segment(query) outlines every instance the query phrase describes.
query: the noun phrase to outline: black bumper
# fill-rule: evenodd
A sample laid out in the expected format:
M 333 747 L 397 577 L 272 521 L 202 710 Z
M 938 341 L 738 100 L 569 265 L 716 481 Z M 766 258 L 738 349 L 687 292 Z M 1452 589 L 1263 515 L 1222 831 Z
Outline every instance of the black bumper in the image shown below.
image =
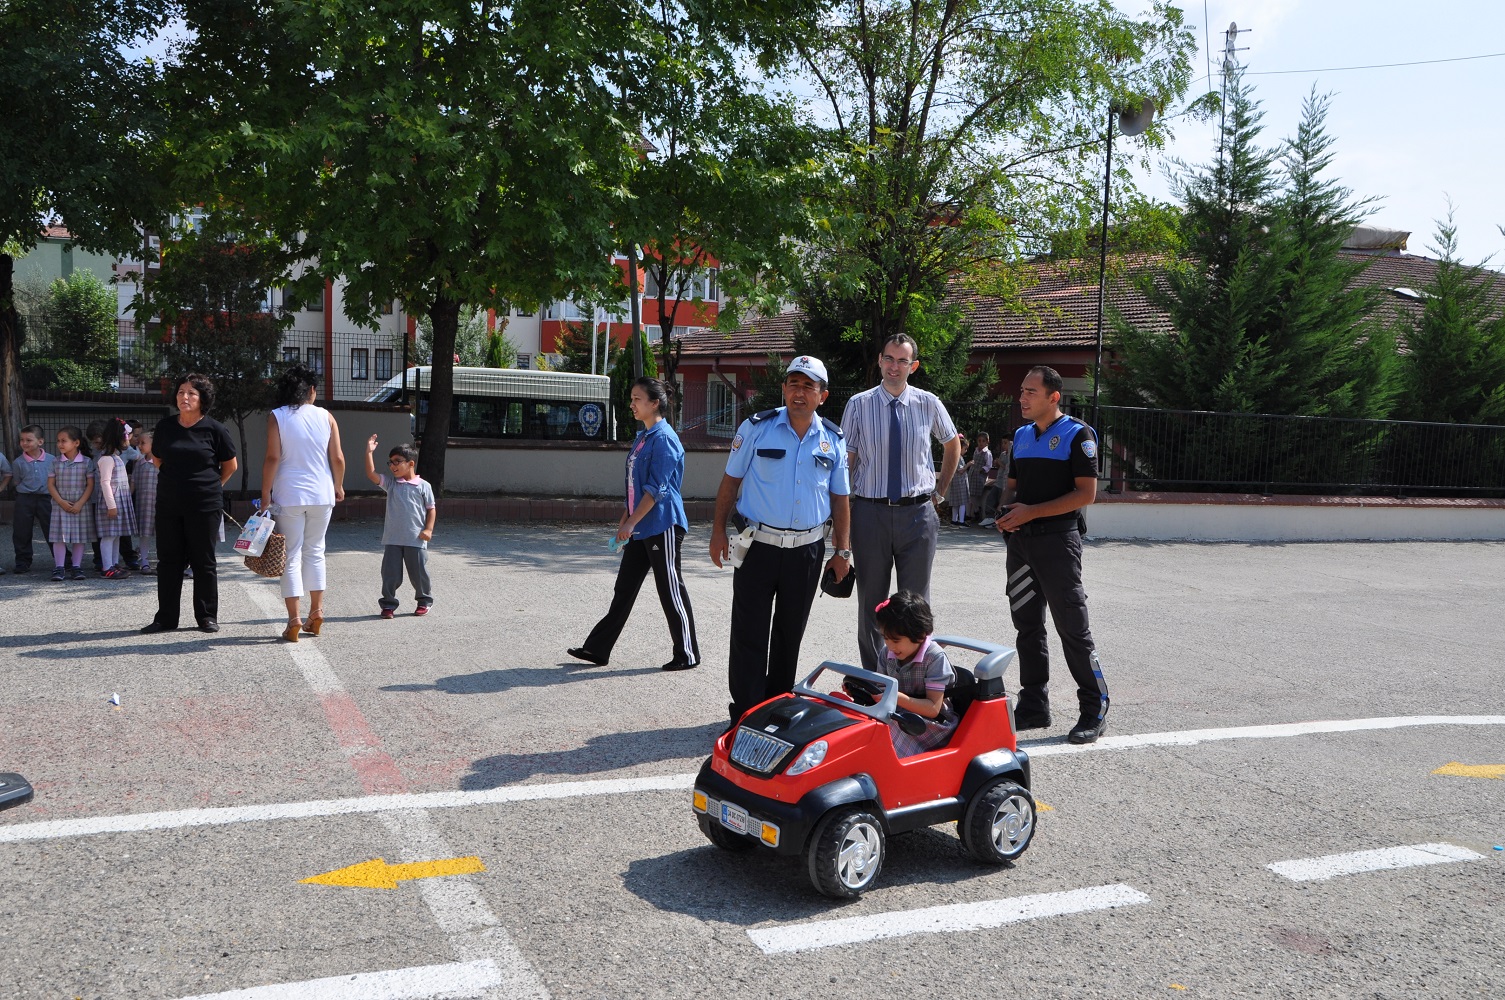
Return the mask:
M 14 773 L 0 773 L 0 810 L 21 805 L 32 800 L 33 796 L 33 790 L 29 783 L 21 775 Z
M 709 758 L 701 768 L 694 786 L 713 800 L 732 803 L 747 810 L 750 817 L 777 825 L 780 831 L 778 846 L 769 849 L 780 855 L 801 855 L 816 825 L 829 810 L 837 806 L 869 801 L 876 806 L 879 801 L 876 785 L 866 774 L 840 779 L 812 790 L 795 803 L 787 803 L 751 793 L 713 771 Z M 696 813 L 702 823 L 720 823 L 718 816 Z

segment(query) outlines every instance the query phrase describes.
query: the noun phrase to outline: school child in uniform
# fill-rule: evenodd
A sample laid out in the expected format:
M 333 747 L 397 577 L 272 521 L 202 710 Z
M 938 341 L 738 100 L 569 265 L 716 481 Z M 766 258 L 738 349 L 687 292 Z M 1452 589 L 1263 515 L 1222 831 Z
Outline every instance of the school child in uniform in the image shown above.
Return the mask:
M 48 479 L 48 489 L 53 501 L 49 535 L 52 542 L 55 569 L 51 579 L 59 582 L 66 579 L 67 554 L 72 551 L 72 580 L 85 579 L 82 563 L 84 547 L 94 537 L 94 525 L 88 509 L 95 487 L 95 471 L 83 443 L 83 433 L 76 425 L 62 427 L 57 436 L 58 457 Z
M 433 601 L 427 565 L 427 545 L 432 536 L 436 518 L 436 504 L 431 486 L 416 475 L 416 451 L 409 445 L 397 445 L 389 452 L 390 475 L 376 473 L 372 456 L 378 445 L 377 434 L 369 438 L 366 456 L 366 476 L 388 494 L 383 535 L 382 591 L 379 603 L 381 618 L 392 619 L 399 604 L 396 595 L 402 583 L 404 566 L 414 589 L 416 603 L 415 616 L 426 616 Z
M 111 418 L 102 427 L 96 460 L 98 489 L 95 509 L 95 527 L 101 550 L 101 563 L 105 568 L 104 576 L 109 579 L 121 579 L 130 575 L 121 557 L 121 538 L 127 538 L 137 530 L 136 513 L 122 453 L 127 446 L 125 426 L 118 418 Z
M 137 432 L 137 446 L 142 456 L 131 473 L 131 487 L 137 518 L 137 533 L 139 560 L 134 568 L 148 575 L 155 575 L 155 571 L 150 562 L 151 549 L 156 533 L 156 507 L 159 470 L 152 458 L 153 430 L 148 429 Z
M 44 433 L 39 425 L 31 424 L 22 428 L 19 437 L 21 450 L 12 466 L 16 492 L 13 514 L 12 537 L 15 554 L 15 573 L 22 574 L 29 572 L 34 557 L 33 544 L 35 529 L 40 526 L 46 544 L 50 544 L 51 499 L 48 488 L 48 480 L 54 466 L 55 456 L 45 452 L 43 445 Z
M 941 647 L 930 640 L 934 627 L 933 613 L 922 595 L 908 591 L 900 591 L 876 607 L 876 620 L 886 647 L 878 671 L 899 681 L 898 707 L 916 713 L 926 720 L 926 730 L 917 737 L 904 733 L 892 719 L 889 725 L 897 756 L 905 757 L 943 746 L 960 722 L 945 695 L 946 690 L 955 678 L 955 672 Z

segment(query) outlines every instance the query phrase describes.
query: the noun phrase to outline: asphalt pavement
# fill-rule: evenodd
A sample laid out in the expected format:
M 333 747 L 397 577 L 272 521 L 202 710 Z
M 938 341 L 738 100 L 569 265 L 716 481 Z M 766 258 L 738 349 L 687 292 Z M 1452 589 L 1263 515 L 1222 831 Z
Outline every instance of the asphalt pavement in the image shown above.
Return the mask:
M 433 614 L 378 619 L 379 524 L 353 521 L 333 527 L 325 634 L 283 644 L 278 590 L 222 554 L 220 634 L 138 635 L 156 605 L 153 578 L 52 583 L 42 574 L 0 577 L 0 770 L 26 774 L 37 799 L 0 815 L 0 994 L 22 998 L 275 998 L 962 997 L 1501 997 L 1505 988 L 1505 701 L 1501 692 L 1505 543 L 1196 544 L 1088 542 L 1084 563 L 1093 627 L 1114 703 L 1105 740 L 1079 752 L 1063 743 L 1074 716 L 1069 673 L 1057 666 L 1055 727 L 1026 735 L 1041 812 L 1033 845 L 1012 867 L 985 868 L 967 858 L 949 825 L 893 838 L 878 885 L 851 904 L 819 897 L 796 861 L 716 850 L 702 837 L 690 808 L 690 780 L 724 725 L 731 574 L 709 564 L 703 525 L 685 539 L 685 569 L 705 662 L 694 671 L 662 673 L 672 649 L 650 580 L 608 666 L 568 660 L 609 600 L 616 565 L 603 526 L 439 525 L 431 555 Z M 1012 640 L 1002 588 L 1003 545 L 991 530 L 943 529 L 933 590 L 938 632 Z M 817 598 L 801 659 L 856 661 L 853 603 Z M 396 888 L 332 886 L 303 880 L 379 858 Z

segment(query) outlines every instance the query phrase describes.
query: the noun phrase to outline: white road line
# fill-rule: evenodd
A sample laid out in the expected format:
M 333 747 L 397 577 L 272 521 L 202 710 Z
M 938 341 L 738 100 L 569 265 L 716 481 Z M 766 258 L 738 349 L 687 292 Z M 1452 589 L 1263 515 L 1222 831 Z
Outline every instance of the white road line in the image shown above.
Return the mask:
M 1266 865 L 1268 869 L 1293 881 L 1313 881 L 1330 879 L 1341 875 L 1483 859 L 1484 856 L 1465 848 L 1443 843 L 1430 843 L 1338 854 L 1313 858 L 1284 861 Z
M 550 995 L 538 973 L 518 949 L 481 892 L 475 875 L 421 879 L 415 883 L 441 931 L 447 936 L 456 959 L 492 962 L 498 973 L 496 981 L 475 994 L 489 1000 L 548 1000 Z M 454 856 L 451 848 L 426 810 L 407 810 L 382 814 L 379 819 L 403 844 L 404 861 L 423 861 Z
M 286 649 L 302 673 L 310 688 L 318 695 L 344 693 L 344 688 L 328 661 L 314 644 L 299 643 L 286 644 Z M 243 587 L 251 600 L 263 613 L 275 620 L 281 620 L 287 614 L 285 604 L 271 594 L 265 584 L 244 583 Z
M 1148 903 L 1151 897 L 1126 885 L 1118 884 L 975 903 L 956 904 L 768 928 L 748 930 L 749 937 L 765 954 L 772 955 L 913 935 L 989 929 L 1020 921 Z
M 425 966 L 371 973 L 363 973 L 188 997 L 182 1000 L 431 1000 L 472 997 L 501 983 L 502 974 L 493 961 L 483 960 L 454 964 Z
M 1436 716 L 1390 717 L 1347 720 L 1335 720 L 1157 733 L 1109 736 L 1087 745 L 1052 743 L 1037 745 L 1020 743 L 1032 758 L 1109 750 L 1183 746 L 1227 740 L 1285 738 L 1306 735 L 1443 725 L 1475 726 L 1482 725 L 1505 725 L 1505 715 L 1484 716 Z
M 380 812 L 402 809 L 438 809 L 652 791 L 687 790 L 693 786 L 694 772 L 639 778 L 604 779 L 529 785 L 512 785 L 489 790 L 401 794 L 237 807 L 208 808 L 0 825 L 0 843 L 203 826 Z M 1143 749 L 1236 739 L 1257 739 L 1428 726 L 1466 726 L 1505 725 L 1505 716 L 1420 716 L 1328 721 L 1103 737 L 1096 744 L 1077 746 L 1062 743 L 1020 744 L 1032 758 L 1106 750 Z

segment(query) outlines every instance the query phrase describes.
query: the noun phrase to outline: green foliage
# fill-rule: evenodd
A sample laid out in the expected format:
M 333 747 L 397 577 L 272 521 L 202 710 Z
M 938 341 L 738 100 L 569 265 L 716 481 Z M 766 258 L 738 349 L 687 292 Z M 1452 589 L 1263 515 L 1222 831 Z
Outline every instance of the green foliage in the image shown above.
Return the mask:
M 452 355 L 458 358 L 456 365 L 466 367 L 487 367 L 488 333 L 486 329 L 486 310 L 474 307 L 463 307 L 459 313 Z M 416 334 L 412 357 L 414 365 L 431 365 L 433 356 L 434 332 L 432 319 L 428 315 L 418 317 Z
M 502 369 L 515 368 L 517 363 L 517 348 L 505 334 L 505 321 L 498 329 L 488 334 L 485 355 L 483 362 L 484 367 Z
M 845 343 L 864 367 L 863 385 L 875 381 L 879 346 L 894 332 L 924 336 L 920 353 L 935 356 L 961 328 L 938 307 L 952 282 L 994 282 L 1028 256 L 1049 250 L 1052 234 L 1086 224 L 1099 201 L 1101 133 L 1111 105 L 1149 97 L 1166 109 L 1187 89 L 1194 42 L 1177 9 L 1160 5 L 1142 19 L 1126 18 L 1107 2 L 1044 0 L 883 0 L 861 6 L 859 16 L 843 7 L 812 23 L 796 45 L 799 76 L 825 99 L 824 156 L 834 164 L 830 183 L 821 194 L 796 299 L 812 316 L 810 349 L 847 367 Z M 1135 142 L 1141 150 L 1162 144 L 1168 127 L 1164 118 Z M 1133 192 L 1127 161 L 1120 167 L 1119 190 L 1126 199 Z
M 97 367 L 82 365 L 70 358 L 56 358 L 42 357 L 24 359 L 22 363 L 22 382 L 27 390 L 52 390 L 86 392 L 106 392 L 110 387 L 107 380 Z
M 553 370 L 577 373 L 601 373 L 611 366 L 603 367 L 602 360 L 603 349 L 598 336 L 594 348 L 589 322 L 562 322 L 556 339 L 554 352 L 563 359 Z M 620 349 L 612 346 L 608 359 Z M 592 364 L 593 352 L 597 361 Z
M 631 413 L 629 402 L 631 387 L 634 380 L 634 359 L 630 337 L 629 343 L 619 348 L 614 346 L 612 352 L 613 361 L 608 373 L 612 380 L 611 396 L 615 410 L 619 439 L 628 440 L 635 435 L 638 425 Z M 645 332 L 639 331 L 639 336 L 643 352 L 643 373 L 645 377 L 658 377 L 658 366 L 652 350 L 648 344 Z
M 48 352 L 55 357 L 70 359 L 80 367 L 97 373 L 104 382 L 117 371 L 119 335 L 116 316 L 117 298 L 113 290 L 90 271 L 76 270 L 66 278 L 56 280 L 51 286 L 45 312 L 45 328 Z
M 1435 252 L 1439 258 L 1435 278 L 1422 290 L 1425 296 L 1420 319 L 1402 318 L 1396 333 L 1407 349 L 1403 364 L 1401 400 L 1395 416 L 1415 421 L 1487 424 L 1505 424 L 1505 289 L 1496 275 L 1482 267 L 1471 267 L 1458 260 L 1456 230 L 1451 213 L 1437 224 Z
M 1277 150 L 1260 147 L 1261 113 L 1248 85 L 1233 79 L 1216 163 L 1199 168 L 1182 167 L 1177 190 L 1184 204 L 1180 230 L 1185 253 L 1159 276 L 1145 274 L 1138 283 L 1151 302 L 1171 316 L 1173 335 L 1136 328 L 1115 315 L 1113 322 L 1118 365 L 1103 373 L 1106 402 L 1117 405 L 1226 412 L 1376 418 L 1387 416 L 1395 393 L 1396 354 L 1393 337 L 1373 317 L 1375 293 L 1354 283 L 1367 262 L 1345 260 L 1338 251 L 1369 205 L 1326 176 L 1333 141 L 1324 130 L 1328 101 L 1314 92 L 1306 102 L 1296 135 Z M 1269 440 L 1250 422 L 1195 422 L 1194 436 L 1159 433 L 1127 442 L 1151 477 L 1214 482 L 1347 482 L 1344 471 L 1299 450 L 1285 451 L 1283 440 Z

